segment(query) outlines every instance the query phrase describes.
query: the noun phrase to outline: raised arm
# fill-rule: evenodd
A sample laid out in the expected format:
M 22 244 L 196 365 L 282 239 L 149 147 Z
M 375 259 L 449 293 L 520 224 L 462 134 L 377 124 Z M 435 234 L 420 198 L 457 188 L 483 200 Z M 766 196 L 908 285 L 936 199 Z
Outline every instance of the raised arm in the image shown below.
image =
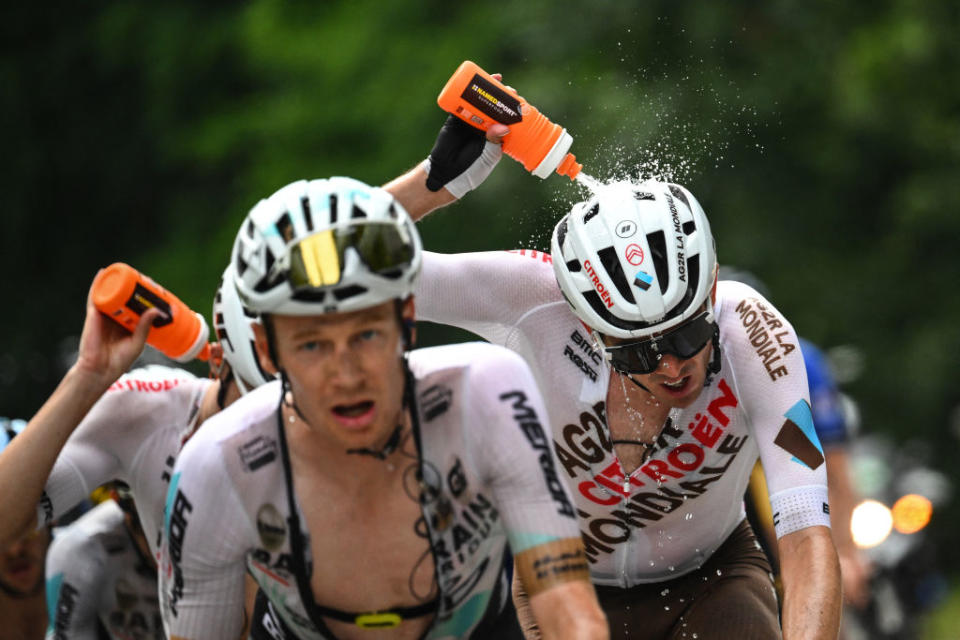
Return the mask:
M 0 546 L 6 546 L 21 533 L 29 529 L 34 521 L 48 476 L 63 446 L 91 408 L 117 378 L 127 370 L 142 351 L 150 325 L 159 312 L 155 309 L 147 311 L 132 334 L 97 311 L 88 295 L 86 314 L 77 361 L 69 370 L 51 396 L 29 422 L 26 428 L 0 453 L 0 486 L 16 486 L 19 490 L 0 492 L 0 509 L 6 516 L 0 519 Z
M 509 130 L 506 126 L 497 124 L 492 126 L 485 134 L 450 115 L 442 128 L 428 159 L 404 174 L 385 184 L 384 188 L 400 202 L 414 220 L 419 220 L 430 212 L 454 202 L 471 190 L 479 186 L 493 170 L 501 156 L 500 140 Z

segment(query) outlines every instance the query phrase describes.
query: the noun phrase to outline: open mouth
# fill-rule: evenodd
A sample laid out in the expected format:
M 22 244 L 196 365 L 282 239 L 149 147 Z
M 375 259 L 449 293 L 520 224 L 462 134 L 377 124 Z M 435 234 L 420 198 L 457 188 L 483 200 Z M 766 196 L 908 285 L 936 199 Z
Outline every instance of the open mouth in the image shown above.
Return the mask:
M 371 411 L 374 405 L 374 401 L 364 401 L 359 403 L 351 404 L 337 405 L 332 408 L 333 412 L 339 417 L 351 419 L 360 417 Z
M 669 382 L 662 382 L 661 386 L 671 392 L 676 393 L 684 391 L 690 380 L 690 376 L 686 376 L 675 381 Z
M 10 563 L 7 568 L 6 573 L 14 579 L 17 580 L 21 580 L 26 576 L 32 575 L 36 567 L 36 563 L 28 560 L 23 561 L 15 561 Z

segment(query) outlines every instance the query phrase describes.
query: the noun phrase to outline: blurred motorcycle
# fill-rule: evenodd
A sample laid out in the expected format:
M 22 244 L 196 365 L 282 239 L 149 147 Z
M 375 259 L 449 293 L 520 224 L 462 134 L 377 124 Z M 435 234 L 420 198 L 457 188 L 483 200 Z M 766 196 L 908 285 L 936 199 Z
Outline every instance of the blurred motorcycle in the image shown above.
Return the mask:
M 923 615 L 942 600 L 947 591 L 947 581 L 939 569 L 934 545 L 928 543 L 928 525 L 936 512 L 944 507 L 951 498 L 952 488 L 946 475 L 928 466 L 929 452 L 925 443 L 911 442 L 900 445 L 883 436 L 872 434 L 855 436 L 850 443 L 850 464 L 855 485 L 863 499 L 853 511 L 850 525 L 853 539 L 872 564 L 869 601 L 864 609 L 846 608 L 844 612 L 844 639 L 849 640 L 909 640 L 917 638 Z

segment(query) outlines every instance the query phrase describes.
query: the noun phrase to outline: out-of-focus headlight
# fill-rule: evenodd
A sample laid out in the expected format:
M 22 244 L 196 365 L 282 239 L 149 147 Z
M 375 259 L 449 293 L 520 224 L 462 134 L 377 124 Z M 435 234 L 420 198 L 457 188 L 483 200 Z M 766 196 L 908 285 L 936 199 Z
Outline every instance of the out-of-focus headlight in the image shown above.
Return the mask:
M 889 536 L 893 525 L 893 517 L 889 508 L 876 500 L 864 500 L 853 510 L 850 524 L 853 541 L 859 548 L 868 548 L 877 546 Z
M 918 532 L 928 524 L 931 518 L 933 508 L 930 500 L 920 494 L 907 494 L 898 499 L 894 504 L 891 511 L 892 515 L 893 526 L 899 533 L 910 534 Z

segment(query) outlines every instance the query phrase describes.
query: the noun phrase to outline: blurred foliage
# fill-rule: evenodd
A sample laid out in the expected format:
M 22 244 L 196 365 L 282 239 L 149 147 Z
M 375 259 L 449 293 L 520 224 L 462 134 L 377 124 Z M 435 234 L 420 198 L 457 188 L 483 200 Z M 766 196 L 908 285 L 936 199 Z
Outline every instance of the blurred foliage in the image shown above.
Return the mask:
M 862 404 L 865 428 L 929 442 L 931 460 L 959 480 L 946 417 L 960 401 L 957 372 L 960 269 L 949 243 L 960 237 L 960 64 L 958 4 L 944 0 L 886 0 L 837 4 L 791 0 L 730 3 L 633 2 L 604 0 L 562 6 L 543 0 L 491 4 L 363 1 L 314 3 L 256 0 L 246 3 L 75 3 L 50 10 L 27 2 L 6 8 L 0 43 L 0 110 L 5 132 L 2 232 L 5 313 L 0 359 L 0 414 L 29 416 L 52 390 L 69 360 L 69 340 L 81 328 L 85 293 L 96 269 L 117 260 L 130 261 L 206 314 L 239 221 L 257 200 L 296 178 L 346 175 L 381 184 L 424 158 L 443 119 L 434 98 L 461 60 L 472 59 L 504 79 L 575 136 L 573 151 L 595 177 L 658 175 L 684 182 L 698 195 L 712 219 L 722 261 L 759 273 L 799 332 L 827 347 L 846 343 L 863 350 L 866 372 L 849 387 Z M 437 251 L 546 246 L 553 223 L 584 191 L 556 175 L 541 182 L 507 159 L 480 190 L 421 225 L 426 246 Z M 425 326 L 420 333 L 426 343 L 467 337 L 461 333 Z M 943 545 L 952 567 L 960 565 L 958 551 Z M 945 541 L 956 511 L 941 526 Z

